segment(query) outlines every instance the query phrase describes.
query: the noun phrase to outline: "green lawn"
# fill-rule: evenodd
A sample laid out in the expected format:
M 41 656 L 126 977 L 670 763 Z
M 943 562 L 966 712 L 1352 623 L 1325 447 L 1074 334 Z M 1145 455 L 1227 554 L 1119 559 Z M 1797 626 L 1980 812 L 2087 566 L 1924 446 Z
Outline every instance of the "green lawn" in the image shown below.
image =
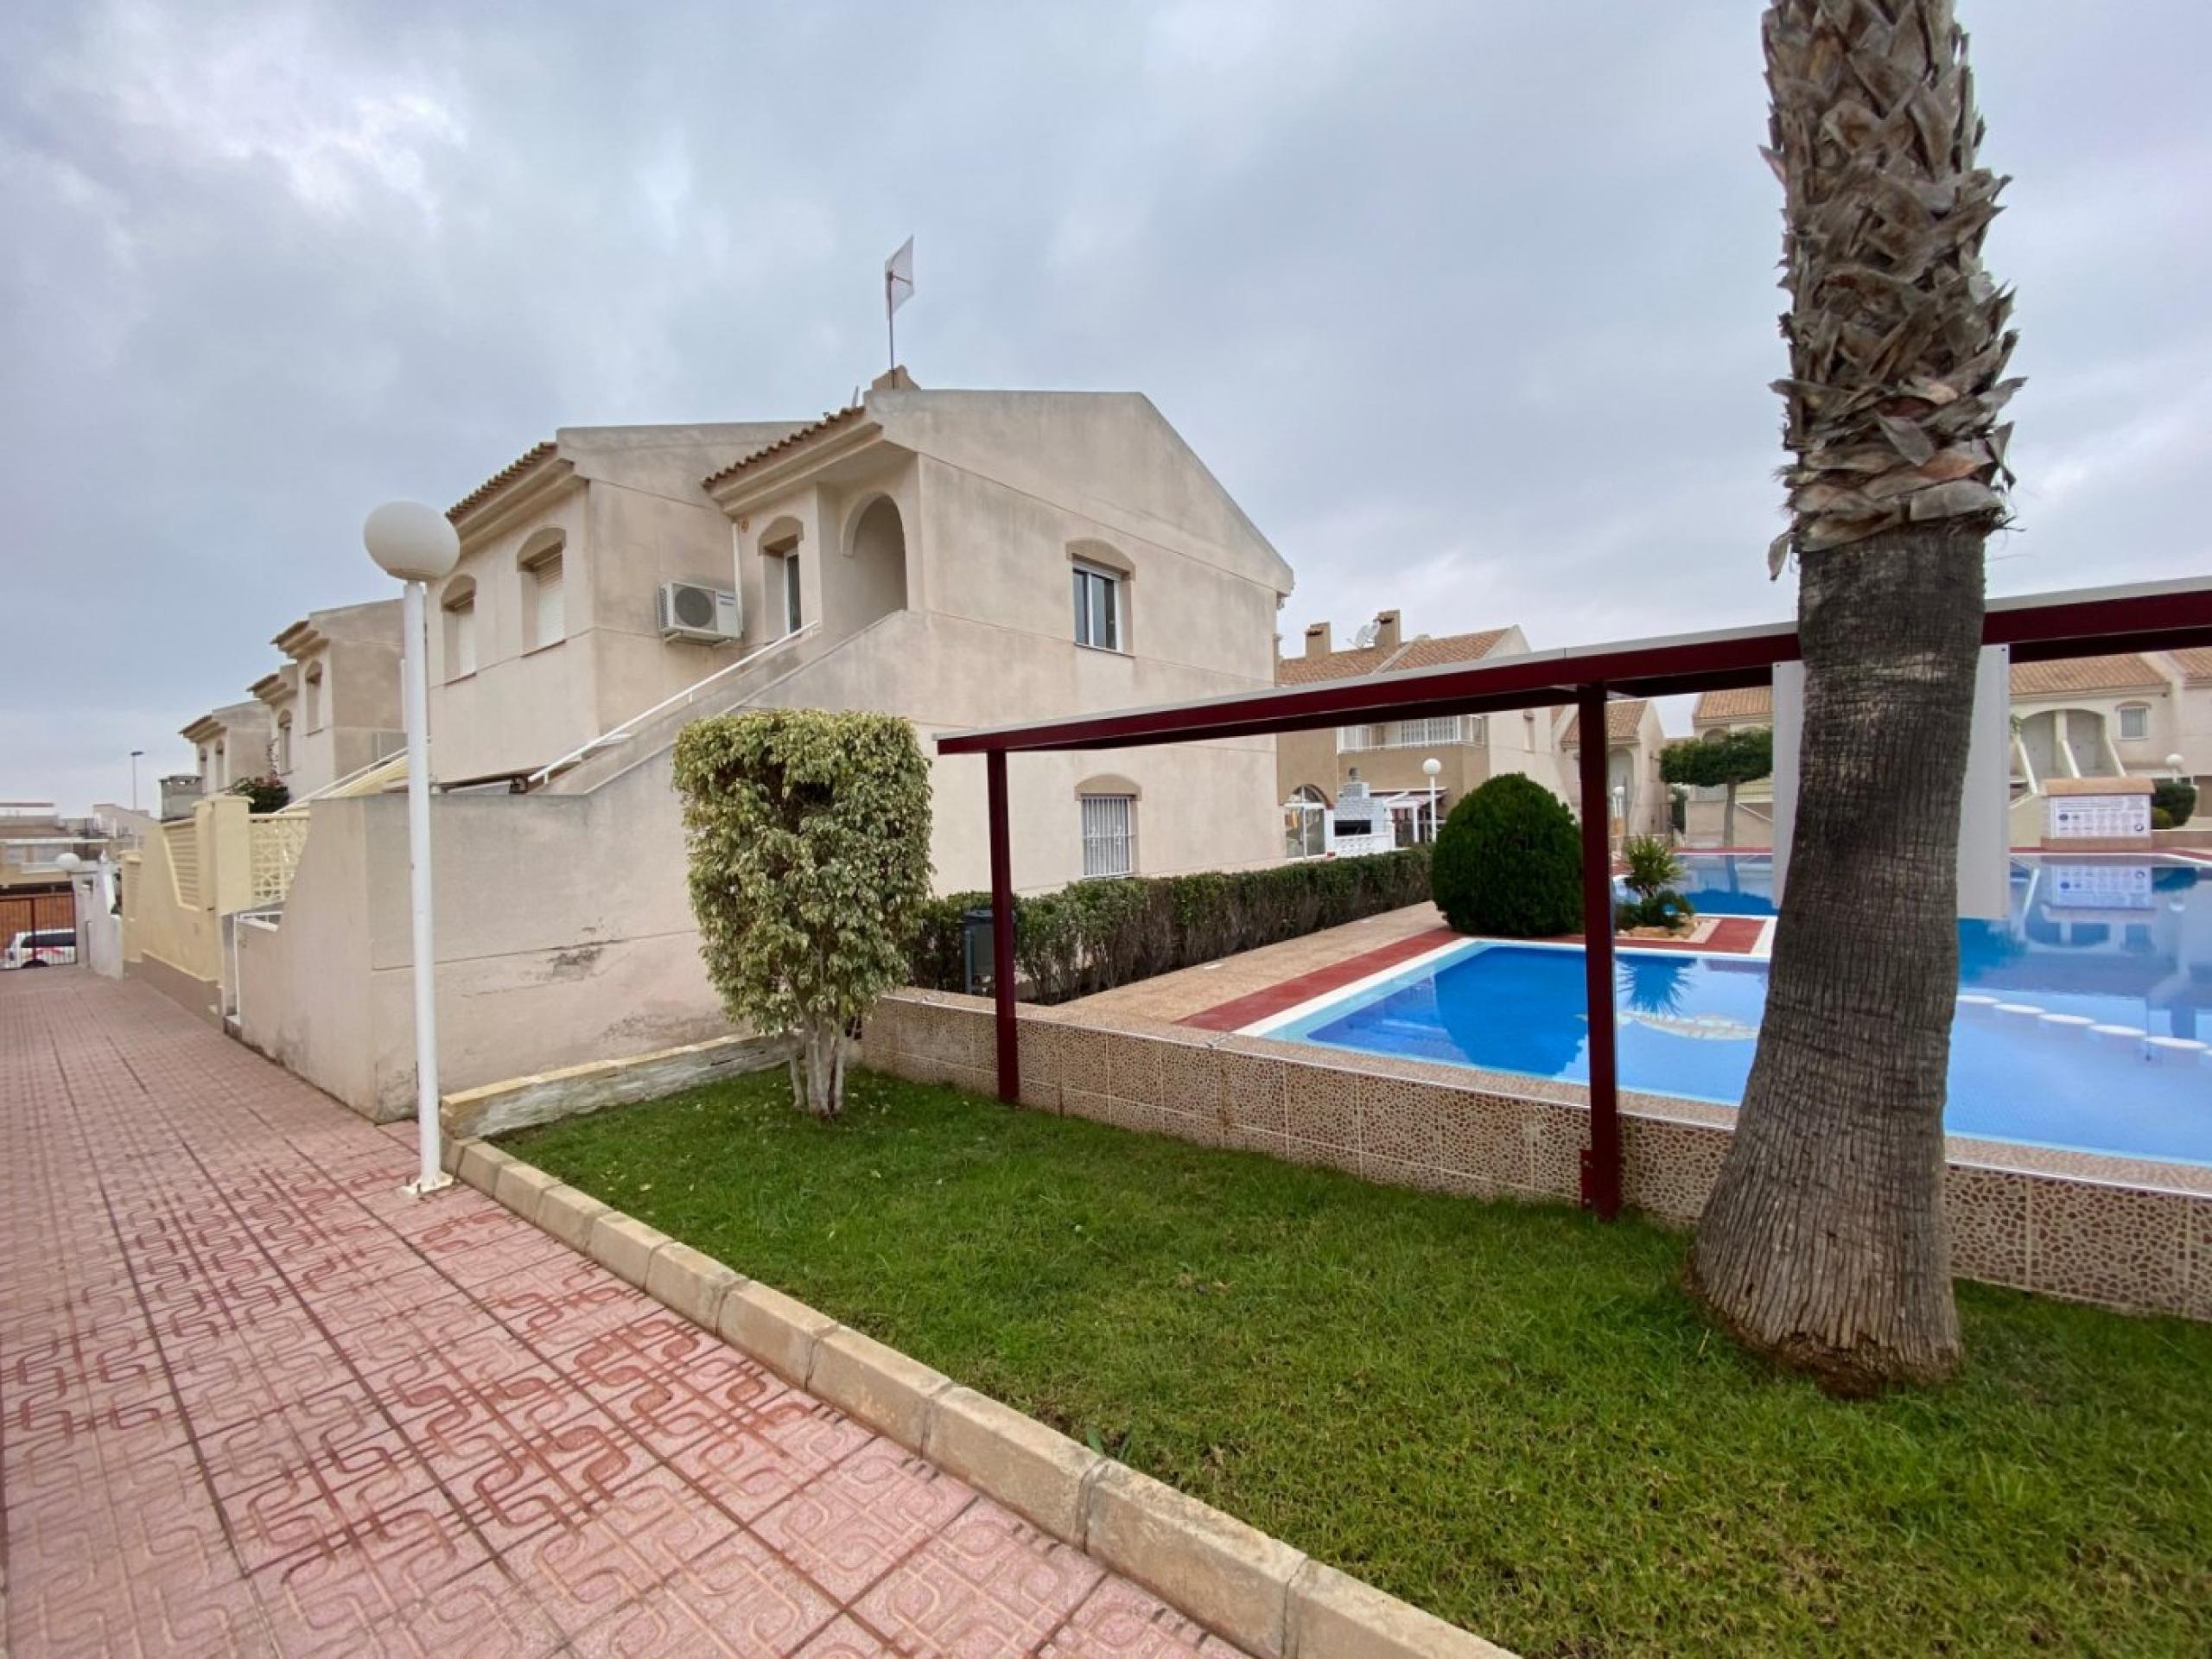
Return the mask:
M 1749 1361 L 1695 1319 L 1677 1289 L 1684 1238 L 1636 1223 L 1602 1226 L 1574 1212 L 1425 1196 L 1039 1114 L 863 1072 L 851 1080 L 847 1122 L 824 1128 L 794 1114 L 780 1071 L 514 1136 L 515 1152 L 757 1277 L 1351 1572 L 1527 1655 L 2212 1653 L 2212 1330 L 1962 1286 L 1970 1368 L 1944 1392 L 1842 1403 Z

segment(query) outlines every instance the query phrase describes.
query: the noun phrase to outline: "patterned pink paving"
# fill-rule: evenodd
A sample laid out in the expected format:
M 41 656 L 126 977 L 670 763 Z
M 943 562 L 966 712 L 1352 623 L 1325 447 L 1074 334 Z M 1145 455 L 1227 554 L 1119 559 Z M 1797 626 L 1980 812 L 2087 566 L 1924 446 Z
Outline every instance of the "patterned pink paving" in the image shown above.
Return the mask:
M 50 1655 L 841 1656 L 1164 1656 L 1234 1653 L 1138 1589 L 755 1365 L 467 1188 L 419 1203 L 397 1191 L 411 1170 L 412 1125 L 375 1129 L 145 988 L 67 969 L 0 976 L 0 1499 L 4 1654 Z

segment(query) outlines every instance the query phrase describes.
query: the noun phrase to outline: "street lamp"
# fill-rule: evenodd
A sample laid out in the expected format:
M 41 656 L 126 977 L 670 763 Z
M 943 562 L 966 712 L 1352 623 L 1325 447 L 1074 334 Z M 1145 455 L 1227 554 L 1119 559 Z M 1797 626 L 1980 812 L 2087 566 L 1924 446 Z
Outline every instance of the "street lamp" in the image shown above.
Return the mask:
M 1626 817 L 1626 790 L 1624 785 L 1615 784 L 1611 789 L 1613 815 L 1620 828 L 1620 835 L 1624 848 L 1629 828 Z
M 1438 780 L 1442 768 L 1440 760 L 1431 756 L 1423 761 L 1421 769 L 1429 782 L 1428 840 L 1434 841 L 1437 833 Z
M 451 1183 L 442 1168 L 435 1016 L 427 725 L 426 584 L 448 575 L 460 558 L 459 537 L 443 513 L 420 503 L 397 500 L 378 506 L 367 516 L 362 536 L 371 557 L 404 586 L 404 703 L 408 763 L 408 810 L 414 1015 L 416 1054 L 419 1173 L 405 1189 L 420 1198 Z

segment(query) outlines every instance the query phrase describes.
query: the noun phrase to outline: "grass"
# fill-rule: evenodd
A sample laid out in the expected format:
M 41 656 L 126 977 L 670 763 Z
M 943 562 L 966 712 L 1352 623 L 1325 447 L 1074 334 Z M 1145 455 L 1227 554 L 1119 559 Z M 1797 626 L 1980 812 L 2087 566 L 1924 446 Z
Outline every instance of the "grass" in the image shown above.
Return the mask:
M 1607 1228 L 1567 1209 L 1492 1205 L 1376 1187 L 1344 1176 L 1053 1117 L 865 1072 L 851 1079 L 846 1122 L 823 1128 L 795 1114 L 780 1071 L 520 1135 L 515 1152 L 757 1277 L 1310 1552 L 1526 1655 L 2212 1653 L 2212 1329 L 1961 1286 L 1969 1367 L 1945 1390 L 1842 1403 L 1752 1361 L 1699 1322 L 1678 1289 L 1684 1237 L 1630 1220 Z

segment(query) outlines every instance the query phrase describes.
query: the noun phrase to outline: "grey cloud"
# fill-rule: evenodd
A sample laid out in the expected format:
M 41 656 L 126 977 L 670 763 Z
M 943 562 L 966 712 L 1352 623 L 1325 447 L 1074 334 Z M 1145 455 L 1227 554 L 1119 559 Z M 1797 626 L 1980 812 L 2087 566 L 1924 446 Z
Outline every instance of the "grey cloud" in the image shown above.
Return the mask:
M 1121 6 L 27 5 L 0 15 L 0 458 L 11 512 L 0 792 L 85 802 L 124 791 L 128 747 L 180 764 L 175 728 L 270 666 L 267 637 L 305 609 L 378 591 L 354 538 L 365 506 L 395 493 L 450 500 L 560 423 L 804 416 L 835 404 L 881 366 L 879 261 L 909 231 L 919 233 L 921 292 L 900 317 L 902 354 L 925 384 L 1126 386 L 1150 392 L 1299 570 L 1284 631 L 1395 603 L 1431 632 L 1517 620 L 1543 645 L 1777 616 L 1792 596 L 1763 578 L 1762 550 L 1777 524 L 1776 191 L 1755 151 L 1764 128 L 1754 5 L 1243 3 Z M 1993 586 L 2014 590 L 2202 571 L 2211 561 L 2186 488 L 2207 463 L 2211 120 L 2195 85 L 2212 17 L 2177 0 L 2135 7 L 2126 30 L 2056 0 L 1967 0 L 1994 164 L 2017 175 L 1990 257 L 2021 294 L 2020 532 L 1996 549 Z

